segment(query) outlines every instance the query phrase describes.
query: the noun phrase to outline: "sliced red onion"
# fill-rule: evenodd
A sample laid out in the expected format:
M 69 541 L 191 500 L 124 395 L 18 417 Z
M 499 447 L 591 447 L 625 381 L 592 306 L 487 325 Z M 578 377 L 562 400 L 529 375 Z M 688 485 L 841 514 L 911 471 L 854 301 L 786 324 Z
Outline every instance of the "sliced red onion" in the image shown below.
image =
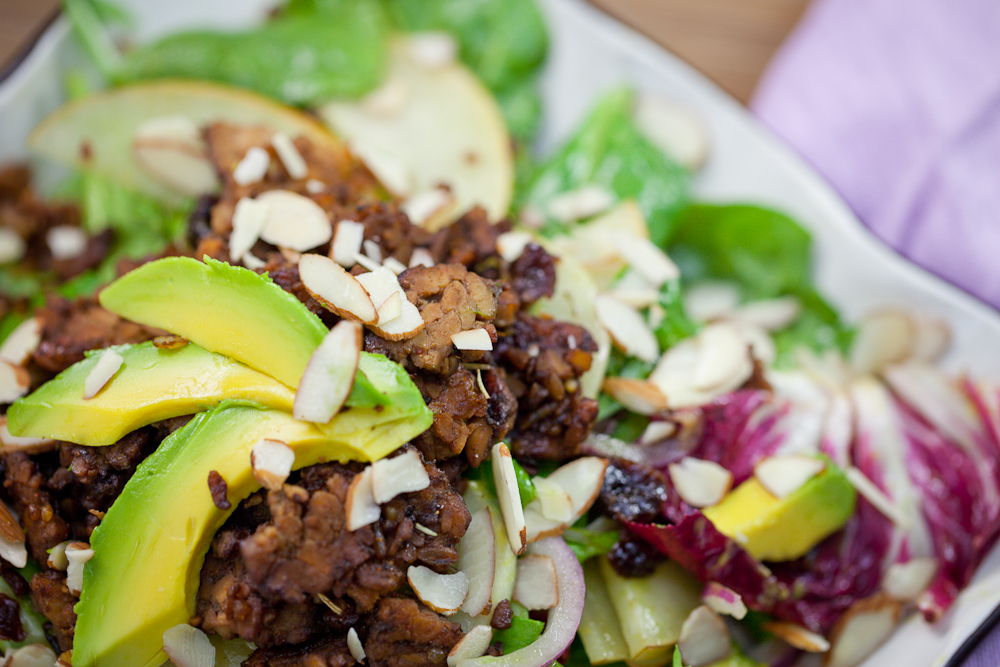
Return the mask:
M 547 667 L 557 660 L 573 641 L 582 616 L 585 593 L 585 586 L 582 568 L 576 556 L 561 537 L 548 537 L 530 544 L 527 552 L 547 556 L 552 559 L 556 571 L 559 603 L 549 611 L 545 629 L 536 641 L 526 647 L 502 656 L 486 656 L 461 660 L 454 667 Z

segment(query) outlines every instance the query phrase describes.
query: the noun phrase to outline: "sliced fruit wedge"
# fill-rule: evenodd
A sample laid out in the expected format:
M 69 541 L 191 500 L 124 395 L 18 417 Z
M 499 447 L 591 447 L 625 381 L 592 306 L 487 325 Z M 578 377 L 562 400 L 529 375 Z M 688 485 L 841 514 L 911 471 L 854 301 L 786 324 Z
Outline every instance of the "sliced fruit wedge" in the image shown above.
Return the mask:
M 178 116 L 188 119 L 197 127 L 221 120 L 237 123 L 263 125 L 293 137 L 303 136 L 347 166 L 351 159 L 343 144 L 323 126 L 305 114 L 250 92 L 207 82 L 181 81 L 164 81 L 133 85 L 88 96 L 65 105 L 43 120 L 30 135 L 28 145 L 35 153 L 61 164 L 74 167 L 88 167 L 124 185 L 168 201 L 176 200 L 184 194 L 164 181 L 150 176 L 137 159 L 133 144 L 137 130 L 150 120 Z
M 493 221 L 506 215 L 511 200 L 513 184 L 513 163 L 510 140 L 500 111 L 490 94 L 469 70 L 459 63 L 429 69 L 415 60 L 403 40 L 394 45 L 389 75 L 382 88 L 361 101 L 333 101 L 319 108 L 319 115 L 354 151 L 393 194 L 407 199 L 446 184 L 457 201 L 450 215 L 443 217 L 433 216 L 436 225 L 448 224 L 477 204 L 482 206 Z M 371 104 L 386 91 L 394 91 L 394 103 L 388 107 Z

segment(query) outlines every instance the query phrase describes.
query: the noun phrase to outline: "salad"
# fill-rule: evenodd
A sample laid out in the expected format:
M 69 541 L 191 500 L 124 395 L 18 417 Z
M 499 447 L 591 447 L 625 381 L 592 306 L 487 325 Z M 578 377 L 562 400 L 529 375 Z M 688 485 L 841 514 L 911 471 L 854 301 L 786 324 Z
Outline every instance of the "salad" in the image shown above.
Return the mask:
M 628 90 L 610 90 L 561 149 L 539 160 L 528 151 L 540 107 L 536 81 L 546 50 L 545 28 L 531 3 L 345 3 L 292 1 L 264 26 L 234 34 L 182 33 L 120 53 L 107 42 L 107 27 L 123 17 L 104 4 L 68 1 L 66 9 L 112 89 L 82 94 L 35 129 L 32 150 L 76 170 L 47 203 L 33 194 L 23 168 L 3 171 L 2 255 L 3 469 L 4 648 L 14 664 L 233 664 L 516 665 L 543 667 L 553 663 L 728 665 L 788 664 L 810 653 L 833 665 L 855 665 L 887 638 L 906 613 L 943 616 L 995 541 L 1000 523 L 996 387 L 979 379 L 951 379 L 933 365 L 950 343 L 947 323 L 887 309 L 847 326 L 811 284 L 810 236 L 789 217 L 764 207 L 695 202 L 690 185 L 712 153 L 695 116 Z

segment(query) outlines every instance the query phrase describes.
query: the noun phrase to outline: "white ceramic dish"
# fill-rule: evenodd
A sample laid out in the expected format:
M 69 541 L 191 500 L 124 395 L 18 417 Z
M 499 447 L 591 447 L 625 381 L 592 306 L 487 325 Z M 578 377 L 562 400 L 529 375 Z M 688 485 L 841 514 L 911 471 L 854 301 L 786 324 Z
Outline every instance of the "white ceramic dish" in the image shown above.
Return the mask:
M 770 135 L 739 105 L 698 73 L 651 42 L 580 0 L 541 0 L 552 34 L 551 52 L 544 78 L 545 120 L 541 150 L 551 149 L 570 133 L 602 91 L 624 83 L 683 102 L 701 114 L 710 129 L 713 145 L 711 161 L 697 179 L 697 194 L 708 200 L 764 203 L 785 211 L 812 230 L 816 247 L 816 279 L 819 287 L 849 320 L 879 306 L 901 305 L 946 318 L 954 326 L 954 345 L 945 362 L 954 371 L 973 369 L 976 374 L 1000 380 L 1000 355 L 993 344 L 1000 339 L 1000 316 L 978 301 L 903 260 L 868 233 L 826 184 L 789 150 Z M 25 139 L 33 124 L 62 101 L 62 73 L 86 60 L 68 38 L 68 26 L 60 19 L 47 30 L 29 55 L 0 86 L 0 162 L 26 157 Z M 913 615 L 890 640 L 864 663 L 865 667 L 896 665 L 927 667 L 944 664 L 1000 601 L 1000 550 L 995 550 L 949 614 L 933 627 Z M 183 27 L 202 24 L 233 27 L 258 21 L 272 3 L 268 0 L 246 0 L 235 5 L 224 0 L 173 0 L 169 4 L 130 0 L 123 3 L 136 14 L 139 38 L 148 38 Z

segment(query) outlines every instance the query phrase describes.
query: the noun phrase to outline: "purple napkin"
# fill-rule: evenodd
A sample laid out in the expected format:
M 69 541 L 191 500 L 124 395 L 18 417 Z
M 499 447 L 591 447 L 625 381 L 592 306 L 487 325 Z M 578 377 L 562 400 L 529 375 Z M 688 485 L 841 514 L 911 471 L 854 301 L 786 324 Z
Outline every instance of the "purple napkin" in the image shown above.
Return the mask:
M 792 145 L 828 179 L 875 234 L 909 258 L 996 307 L 1000 307 L 1000 3 L 996 0 L 817 0 L 773 61 L 758 89 L 752 107 L 761 119 Z

